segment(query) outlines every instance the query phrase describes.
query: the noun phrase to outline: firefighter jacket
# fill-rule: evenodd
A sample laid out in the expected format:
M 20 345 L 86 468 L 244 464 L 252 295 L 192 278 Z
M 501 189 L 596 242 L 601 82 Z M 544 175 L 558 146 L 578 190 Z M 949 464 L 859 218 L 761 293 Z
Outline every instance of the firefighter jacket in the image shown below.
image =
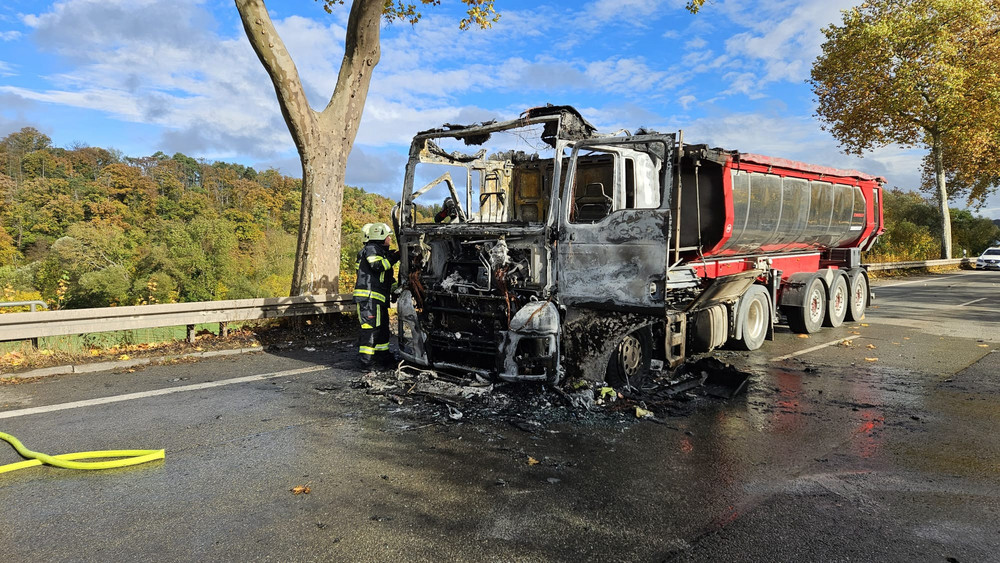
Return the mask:
M 394 282 L 392 268 L 398 260 L 398 252 L 390 251 L 382 241 L 369 241 L 357 254 L 358 268 L 357 280 L 353 295 L 356 301 L 368 299 L 388 304 L 390 291 Z

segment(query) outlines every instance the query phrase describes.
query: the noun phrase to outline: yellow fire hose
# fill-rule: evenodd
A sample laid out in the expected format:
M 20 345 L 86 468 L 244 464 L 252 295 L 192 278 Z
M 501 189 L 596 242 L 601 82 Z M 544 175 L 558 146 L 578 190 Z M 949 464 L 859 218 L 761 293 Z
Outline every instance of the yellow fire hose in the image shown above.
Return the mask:
M 166 450 L 111 450 L 80 452 L 55 455 L 49 455 L 29 450 L 18 440 L 13 436 L 0 431 L 0 439 L 10 443 L 19 454 L 28 460 L 0 466 L 0 473 L 12 471 L 44 464 L 67 469 L 93 470 L 119 468 L 164 459 Z M 74 461 L 93 458 L 123 458 L 107 461 Z

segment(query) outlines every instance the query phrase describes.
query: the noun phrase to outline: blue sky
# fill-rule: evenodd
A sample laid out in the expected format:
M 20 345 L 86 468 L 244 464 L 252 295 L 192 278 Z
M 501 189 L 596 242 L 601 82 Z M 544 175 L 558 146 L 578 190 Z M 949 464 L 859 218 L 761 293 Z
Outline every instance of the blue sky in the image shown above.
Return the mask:
M 490 30 L 459 31 L 457 24 L 464 10 L 458 0 L 443 0 L 441 6 L 425 9 L 421 23 L 383 25 L 381 63 L 376 67 L 361 128 L 348 165 L 348 183 L 398 198 L 408 143 L 415 132 L 444 124 L 513 118 L 526 108 L 550 103 L 574 105 L 603 132 L 644 127 L 665 131 L 684 130 L 685 140 L 884 175 L 890 187 L 917 189 L 923 150 L 889 146 L 860 158 L 844 155 L 814 117 L 814 99 L 805 81 L 822 42 L 821 27 L 840 21 L 840 13 L 858 0 L 747 1 L 711 0 L 697 16 L 683 10 L 684 0 L 603 0 L 562 2 L 495 0 L 503 18 Z M 65 0 L 61 1 L 7 0 L 0 8 L 0 137 L 30 124 L 49 135 L 57 147 L 79 144 L 115 148 L 130 156 L 180 152 L 200 159 L 230 161 L 300 175 L 299 160 L 278 108 L 270 82 L 248 44 L 233 2 L 218 0 Z M 314 108 L 324 107 L 333 89 L 342 55 L 346 7 L 328 15 L 312 0 L 267 0 L 276 27 L 293 56 Z M 979 213 L 1000 219 L 1000 197 L 994 196 Z

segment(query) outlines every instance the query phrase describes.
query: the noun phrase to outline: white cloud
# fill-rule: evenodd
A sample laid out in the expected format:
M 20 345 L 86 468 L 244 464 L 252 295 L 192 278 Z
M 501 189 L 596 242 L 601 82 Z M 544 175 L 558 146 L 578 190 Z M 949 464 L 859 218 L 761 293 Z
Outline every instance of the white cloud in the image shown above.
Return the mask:
M 923 151 L 906 147 L 888 146 L 873 151 L 863 158 L 842 153 L 833 138 L 820 130 L 819 125 L 813 118 L 757 113 L 728 113 L 720 115 L 698 119 L 682 124 L 672 124 L 672 128 L 684 128 L 686 142 L 707 144 L 733 150 L 762 154 L 844 169 L 855 169 L 871 174 L 886 177 L 888 187 L 898 186 L 908 191 L 919 187 L 920 167 Z
M 648 93 L 656 96 L 662 88 L 671 87 L 673 83 L 666 83 L 669 73 L 664 70 L 657 70 L 648 66 L 643 58 L 612 58 L 601 61 L 594 61 L 587 65 L 586 73 L 593 83 L 603 90 L 624 95 L 642 95 Z
M 589 28 L 598 27 L 613 22 L 629 25 L 641 25 L 653 14 L 662 9 L 661 0 L 597 0 L 583 6 L 577 19 L 577 23 L 582 27 Z
M 684 48 L 691 50 L 698 50 L 702 49 L 708 45 L 708 42 L 704 38 L 700 37 L 696 37 L 691 39 L 684 43 Z
M 370 96 L 364 112 L 357 140 L 357 144 L 379 147 L 390 145 L 399 145 L 408 146 L 414 134 L 419 131 L 438 127 L 445 123 L 455 123 L 462 124 L 499 117 L 495 113 L 480 108 L 443 105 L 422 107 L 418 108 L 408 104 Z M 508 114 L 501 118 L 510 118 Z
M 195 0 L 165 4 L 151 1 L 110 2 L 91 0 L 68 0 L 54 5 L 48 13 L 24 16 L 25 23 L 34 29 L 35 40 L 48 50 L 65 55 L 77 63 L 68 72 L 47 77 L 53 87 L 45 90 L 9 87 L 2 89 L 35 101 L 99 111 L 120 120 L 163 126 L 162 148 L 220 158 L 242 154 L 262 156 L 287 151 L 292 145 L 276 105 L 272 86 L 245 38 L 221 39 L 210 31 L 212 19 Z M 293 19 L 285 22 L 294 41 L 321 41 L 323 33 L 335 36 L 337 29 L 320 30 Z M 319 73 L 328 72 L 316 59 L 304 56 L 305 68 L 319 67 Z
M 729 1 L 722 3 L 721 10 L 734 22 L 739 22 L 748 27 L 748 31 L 731 36 L 725 43 L 727 54 L 760 69 L 758 80 L 751 90 L 758 91 L 767 84 L 779 81 L 800 82 L 806 79 L 813 60 L 819 55 L 824 37 L 820 30 L 830 24 L 841 22 L 840 11 L 856 4 L 854 0 L 804 0 L 797 2 L 756 2 L 752 4 Z M 734 84 L 731 91 L 747 93 L 748 89 L 746 83 Z M 744 76 L 734 74 L 734 79 L 740 81 Z
M 23 34 L 19 31 L 15 30 L 8 31 L 0 31 L 0 41 L 13 41 L 21 38 Z

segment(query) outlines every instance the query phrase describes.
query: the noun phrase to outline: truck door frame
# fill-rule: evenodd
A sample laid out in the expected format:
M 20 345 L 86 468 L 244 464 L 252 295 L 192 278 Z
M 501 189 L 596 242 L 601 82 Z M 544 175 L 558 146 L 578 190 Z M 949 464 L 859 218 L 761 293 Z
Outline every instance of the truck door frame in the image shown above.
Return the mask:
M 591 139 L 565 143 L 571 152 L 567 160 L 566 173 L 559 190 L 558 253 L 556 276 L 562 304 L 652 314 L 662 318 L 665 311 L 664 280 L 669 258 L 671 213 L 670 208 L 675 136 L 671 134 L 654 134 L 615 138 Z M 592 147 L 613 156 L 612 206 L 607 216 L 592 222 L 573 222 L 574 185 L 577 180 L 581 152 Z M 654 208 L 626 208 L 624 198 L 626 157 L 614 148 L 660 143 L 663 149 L 657 177 L 659 184 L 659 205 Z

